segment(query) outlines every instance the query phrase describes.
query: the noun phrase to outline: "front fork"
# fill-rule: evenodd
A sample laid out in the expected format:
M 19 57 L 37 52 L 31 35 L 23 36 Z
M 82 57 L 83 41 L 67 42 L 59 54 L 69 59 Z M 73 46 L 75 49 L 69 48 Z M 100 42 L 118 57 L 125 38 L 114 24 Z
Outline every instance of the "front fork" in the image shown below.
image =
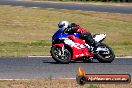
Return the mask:
M 61 47 L 61 48 L 62 53 L 61 51 L 59 55 L 63 56 L 61 55 L 65 56 L 64 55 L 65 48 L 63 43 L 59 43 L 61 44 L 55 44 L 52 46 L 57 46 Z
M 65 48 L 63 44 L 62 49 L 62 56 L 64 56 L 64 52 Z

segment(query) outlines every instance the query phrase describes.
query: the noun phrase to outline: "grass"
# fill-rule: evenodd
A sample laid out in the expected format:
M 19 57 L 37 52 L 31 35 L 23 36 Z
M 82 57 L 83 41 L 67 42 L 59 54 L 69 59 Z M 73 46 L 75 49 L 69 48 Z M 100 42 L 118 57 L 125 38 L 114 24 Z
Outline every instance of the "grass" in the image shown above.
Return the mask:
M 51 79 L 52 80 L 46 79 L 44 80 L 14 80 L 10 81 L 8 79 L 8 81 L 6 80 L 0 81 L 0 88 L 131 88 L 132 84 L 132 83 L 128 84 L 86 84 L 82 86 L 78 85 L 75 80 L 62 80 L 64 79 L 58 80 L 60 79 L 56 80 L 58 79 L 55 80 Z
M 93 33 L 93 34 L 98 33 L 106 33 L 107 35 L 107 39 L 106 37 L 105 43 L 109 45 L 114 49 L 116 56 L 131 56 L 132 54 L 132 38 L 131 40 L 132 34 L 132 15 L 130 14 L 117 14 L 113 13 L 95 12 L 88 12 L 76 11 L 64 10 L 35 8 L 18 7 L 8 6 L 0 6 L 0 56 L 17 56 L 38 55 L 50 55 L 49 50 L 50 50 L 51 42 L 51 38 L 53 34 L 57 29 L 57 23 L 61 20 L 67 20 L 71 22 L 74 22 L 79 24 Z
M 0 81 L 0 88 L 100 88 L 98 87 L 94 85 L 95 86 L 91 85 L 87 85 L 81 86 L 77 84 L 75 80 L 52 80 L 46 79 L 48 80 L 19 80 L 15 81 L 17 80 L 9 81 Z
M 50 46 L 48 45 L 50 45 L 48 41 L 46 41 L 42 40 L 44 41 L 40 41 L 28 42 L 29 43 L 23 42 L 2 42 L 0 45 L 0 55 L 3 56 L 18 56 L 33 55 L 49 55 L 47 53 L 49 52 L 50 48 Z

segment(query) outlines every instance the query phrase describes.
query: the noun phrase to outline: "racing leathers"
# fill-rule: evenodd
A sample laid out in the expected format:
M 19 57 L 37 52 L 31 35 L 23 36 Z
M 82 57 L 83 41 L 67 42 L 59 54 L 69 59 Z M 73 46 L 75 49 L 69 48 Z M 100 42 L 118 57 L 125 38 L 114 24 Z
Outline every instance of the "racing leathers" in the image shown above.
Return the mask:
M 66 33 L 73 34 L 73 33 L 80 33 L 81 34 L 80 39 L 82 39 L 85 40 L 86 43 L 89 44 L 90 46 L 92 46 L 92 47 L 97 47 L 98 44 L 97 44 L 97 42 L 96 43 L 92 36 L 91 33 L 87 31 L 85 29 L 74 23 L 71 23 L 68 28 L 66 29 Z M 93 50 L 94 50 L 94 49 Z M 94 52 L 94 51 L 93 51 Z

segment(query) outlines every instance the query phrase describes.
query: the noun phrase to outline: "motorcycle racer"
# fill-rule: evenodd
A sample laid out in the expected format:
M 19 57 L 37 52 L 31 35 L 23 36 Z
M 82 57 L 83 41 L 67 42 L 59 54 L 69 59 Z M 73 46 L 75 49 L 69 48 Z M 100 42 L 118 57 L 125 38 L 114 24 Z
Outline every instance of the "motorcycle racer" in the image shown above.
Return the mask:
M 96 47 L 100 44 L 96 42 L 93 38 L 90 32 L 85 30 L 85 29 L 78 25 L 79 24 L 74 23 L 70 23 L 67 21 L 60 21 L 58 24 L 59 30 L 60 28 L 63 32 L 64 30 L 64 33 L 72 34 L 76 33 L 80 33 L 80 39 L 86 40 L 85 41 L 86 43 L 95 48 L 89 50 L 94 53 L 95 53 Z

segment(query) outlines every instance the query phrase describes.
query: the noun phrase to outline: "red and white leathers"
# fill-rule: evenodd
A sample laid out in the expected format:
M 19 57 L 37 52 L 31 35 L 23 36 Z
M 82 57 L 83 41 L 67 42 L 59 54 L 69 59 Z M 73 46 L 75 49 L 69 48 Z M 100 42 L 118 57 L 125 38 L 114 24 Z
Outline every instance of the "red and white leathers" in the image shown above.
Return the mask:
M 66 32 L 67 33 L 71 34 L 76 33 L 80 33 L 81 34 L 80 38 L 86 41 L 86 43 L 90 45 L 91 46 L 95 46 L 95 44 L 96 46 L 95 41 L 92 36 L 91 33 L 86 30 L 80 26 L 74 23 L 71 23 L 68 28 Z

